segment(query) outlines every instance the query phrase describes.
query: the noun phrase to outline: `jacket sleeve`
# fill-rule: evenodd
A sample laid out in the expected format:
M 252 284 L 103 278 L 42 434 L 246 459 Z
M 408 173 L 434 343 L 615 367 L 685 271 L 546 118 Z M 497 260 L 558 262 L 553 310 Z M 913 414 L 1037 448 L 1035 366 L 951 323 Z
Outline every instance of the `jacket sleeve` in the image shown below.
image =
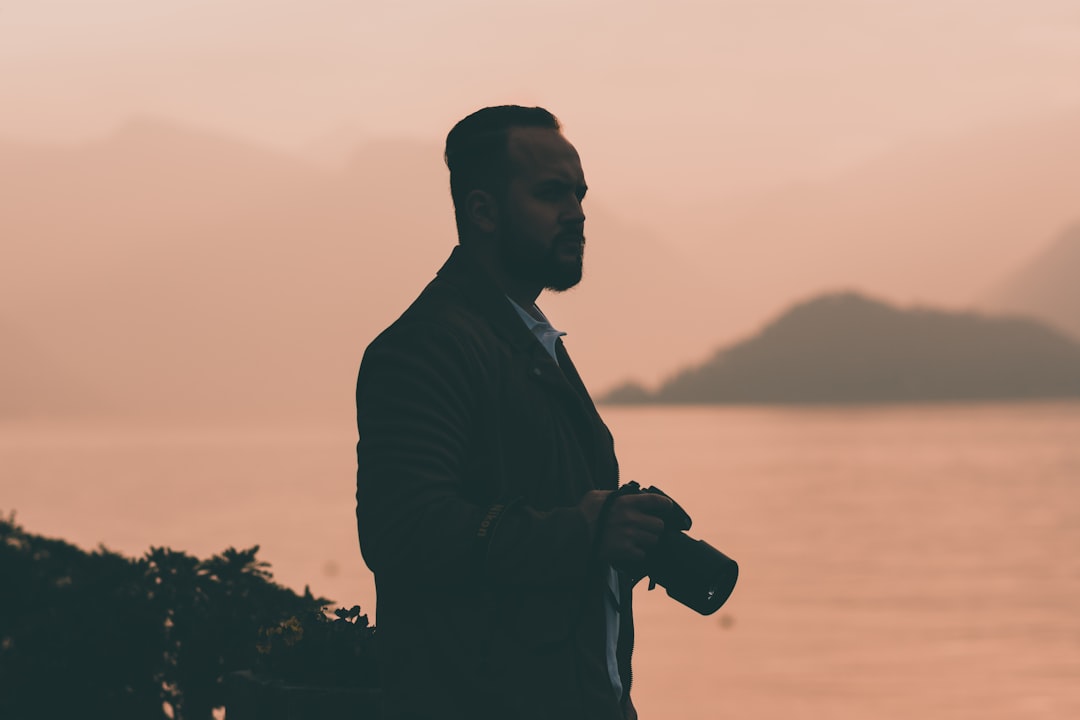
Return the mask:
M 523 502 L 485 506 L 466 500 L 464 488 L 473 486 L 465 475 L 486 376 L 482 360 L 453 330 L 434 323 L 414 323 L 394 328 L 376 340 L 365 353 L 359 373 L 356 395 L 358 432 L 357 515 L 359 540 L 365 561 L 376 575 L 419 584 L 483 581 L 512 585 L 547 586 L 583 580 L 588 573 L 594 550 L 590 525 L 580 507 L 568 507 L 539 512 Z

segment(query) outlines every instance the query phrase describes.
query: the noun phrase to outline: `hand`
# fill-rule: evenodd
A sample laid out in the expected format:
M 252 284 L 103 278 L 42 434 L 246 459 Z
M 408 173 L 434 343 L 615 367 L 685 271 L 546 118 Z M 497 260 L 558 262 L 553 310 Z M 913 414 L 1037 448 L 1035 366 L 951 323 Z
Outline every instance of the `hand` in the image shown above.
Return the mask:
M 673 508 L 672 501 L 665 496 L 651 493 L 619 495 L 611 504 L 608 510 L 602 534 L 598 539 L 599 557 L 616 568 L 634 575 L 643 574 L 646 554 L 657 544 L 664 529 L 663 517 Z M 581 506 L 594 528 L 598 518 L 600 509 L 611 491 L 590 491 L 582 500 Z

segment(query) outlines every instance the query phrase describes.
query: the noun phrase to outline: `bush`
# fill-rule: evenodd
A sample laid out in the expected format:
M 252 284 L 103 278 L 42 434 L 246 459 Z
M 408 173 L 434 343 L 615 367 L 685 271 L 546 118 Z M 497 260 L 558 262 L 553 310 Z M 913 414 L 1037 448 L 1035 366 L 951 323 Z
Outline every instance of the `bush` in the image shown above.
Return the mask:
M 377 672 L 374 627 L 370 626 L 366 615 L 361 615 L 359 605 L 347 610 L 342 608 L 335 610 L 336 619 L 332 620 L 322 611 L 307 613 L 301 617 L 293 616 L 275 626 L 260 629 L 261 639 L 256 648 L 260 656 L 256 668 L 265 676 L 293 684 L 340 687 L 373 688 L 377 686 Z
M 371 644 L 374 632 L 357 608 L 340 612 L 336 622 L 325 618 L 326 599 L 313 597 L 307 588 L 302 596 L 273 582 L 267 563 L 256 560 L 258 546 L 245 550 L 230 549 L 204 560 L 165 548 L 153 548 L 142 558 L 130 559 L 101 547 L 90 554 L 68 543 L 26 533 L 12 518 L 0 520 L 0 697 L 0 717 L 5 719 L 107 717 L 111 720 L 165 720 L 210 720 L 213 709 L 224 705 L 223 676 L 232 671 L 256 667 L 284 673 L 297 671 L 335 679 L 334 675 L 351 674 L 350 684 L 375 684 Z M 305 643 L 274 643 L 283 622 L 304 629 Z

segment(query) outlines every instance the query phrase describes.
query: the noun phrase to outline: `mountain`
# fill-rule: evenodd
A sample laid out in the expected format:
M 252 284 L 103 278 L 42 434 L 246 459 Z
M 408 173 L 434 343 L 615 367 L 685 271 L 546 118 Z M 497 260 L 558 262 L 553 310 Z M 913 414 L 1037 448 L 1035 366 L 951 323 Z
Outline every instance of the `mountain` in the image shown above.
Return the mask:
M 13 366 L 0 392 L 19 385 L 20 403 L 61 415 L 73 410 L 73 394 L 60 379 L 71 376 L 93 388 L 101 413 L 203 420 L 325 418 L 352 423 L 355 374 L 366 344 L 407 306 L 436 272 L 456 242 L 446 171 L 438 145 L 406 141 L 364 143 L 335 171 L 209 132 L 144 118 L 97 142 L 74 147 L 28 147 L 0 143 L 0 236 L 4 240 L 5 262 L 0 264 L 0 307 L 11 323 L 31 333 L 34 357 L 48 358 L 51 370 L 30 383 L 23 378 L 36 361 Z M 658 326 L 676 310 L 680 298 L 671 296 L 632 316 L 620 311 L 620 287 L 629 279 L 680 274 L 689 289 L 692 271 L 661 243 L 595 206 L 590 210 L 586 283 L 573 293 L 572 313 L 546 311 L 566 331 L 577 362 L 587 376 L 609 383 L 617 372 L 641 372 L 650 359 L 639 357 L 636 324 L 641 318 Z M 702 348 L 675 340 L 671 346 L 686 355 Z M 618 368 L 605 360 L 613 351 L 629 360 Z M 664 270 L 655 271 L 655 257 L 664 258 Z
M 1076 338 L 1080 338 L 1080 222 L 1058 235 L 1054 242 L 1020 269 L 1001 281 L 981 298 L 979 305 L 991 311 L 1028 315 L 1055 326 Z
M 922 308 L 902 309 L 853 293 L 823 295 L 793 307 L 752 338 L 723 349 L 703 365 L 681 371 L 651 394 L 633 383 L 616 388 L 603 399 L 610 403 L 846 403 L 1080 397 L 1080 344 L 1030 319 L 947 312 Z
M 67 377 L 109 412 L 170 418 L 333 417 L 336 422 L 352 422 L 351 386 L 365 345 L 403 310 L 440 266 L 456 240 L 440 143 L 369 138 L 332 169 L 210 131 L 144 117 L 97 141 L 69 147 L 33 147 L 0 141 L 0 233 L 6 254 L 0 266 L 0 314 L 29 335 L 35 360 L 19 367 L 53 367 L 34 392 L 20 391 L 36 407 L 67 413 L 75 394 L 58 380 Z M 590 178 L 585 280 L 571 292 L 541 297 L 540 305 L 565 337 L 575 362 L 591 387 L 609 387 L 621 377 L 641 377 L 653 386 L 670 358 L 704 357 L 717 340 L 747 332 L 794 294 L 810 296 L 824 287 L 870 287 L 886 297 L 905 297 L 930 282 L 922 298 L 940 301 L 931 290 L 951 281 L 967 299 L 989 256 L 999 268 L 1014 266 L 1025 240 L 1077 213 L 1075 187 L 1080 186 L 1080 122 L 1046 122 L 978 139 L 957 138 L 916 152 L 899 152 L 854 173 L 742 205 L 719 203 L 696 216 L 703 244 L 688 257 L 689 238 L 675 238 L 683 221 L 661 200 L 616 213 L 604 182 Z M 14 375 L 0 391 L 22 382 Z M 633 211 L 650 223 L 628 220 Z
M 444 254 L 436 245 L 453 221 L 435 222 L 431 215 L 412 217 L 407 237 L 394 238 L 390 228 L 416 204 L 447 207 L 442 188 L 419 175 L 405 191 L 401 179 L 371 171 L 361 157 L 341 173 L 328 173 L 285 156 L 218 135 L 154 120 L 141 120 L 100 141 L 72 148 L 0 147 L 0 232 L 12 260 L 0 267 L 0 304 L 12 321 L 33 332 L 38 351 L 56 365 L 56 379 L 70 372 L 91 379 L 106 414 L 217 419 L 243 416 L 263 418 L 351 414 L 350 388 L 365 343 L 420 287 Z M 72 409 L 60 386 L 38 381 L 34 404 L 63 415 Z M 403 247 L 395 254 L 378 251 L 391 238 Z M 410 273 L 403 260 L 410 249 L 417 267 Z
M 743 198 L 711 203 L 663 220 L 675 224 L 669 229 L 698 239 L 694 260 L 712 274 L 721 296 L 700 313 L 700 323 L 719 323 L 745 334 L 762 318 L 777 311 L 777 303 L 815 295 L 829 288 L 853 288 L 903 304 L 917 302 L 952 308 L 968 308 L 972 298 L 1033 254 L 1032 238 L 1050 237 L 1080 212 L 1080 111 L 1070 110 L 1059 115 L 908 140 L 891 147 L 871 161 L 798 184 Z

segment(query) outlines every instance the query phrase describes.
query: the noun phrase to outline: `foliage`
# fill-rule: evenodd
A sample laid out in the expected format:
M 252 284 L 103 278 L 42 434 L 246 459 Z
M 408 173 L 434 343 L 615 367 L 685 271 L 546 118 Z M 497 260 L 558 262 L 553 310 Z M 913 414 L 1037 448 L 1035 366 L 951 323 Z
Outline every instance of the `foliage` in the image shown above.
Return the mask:
M 361 615 L 359 605 L 348 609 L 340 608 L 335 611 L 336 619 L 331 620 L 324 612 L 309 612 L 300 617 L 294 616 L 260 631 L 260 641 L 257 646 L 260 661 L 256 667 L 265 675 L 291 683 L 340 687 L 375 687 L 377 676 L 375 652 L 375 628 L 369 625 L 367 615 Z
M 214 708 L 224 705 L 223 677 L 231 671 L 255 667 L 286 669 L 307 659 L 353 657 L 351 668 L 373 668 L 354 659 L 370 658 L 370 649 L 360 647 L 355 640 L 374 634 L 357 608 L 332 622 L 323 616 L 324 599 L 298 594 L 273 582 L 267 563 L 256 560 L 258 546 L 245 550 L 230 549 L 204 560 L 165 548 L 153 548 L 142 558 L 130 559 L 101 547 L 90 554 L 64 541 L 28 534 L 10 516 L 0 522 L 0 715 L 3 719 L 105 717 L 115 720 L 138 719 L 210 720 Z M 267 631 L 289 618 L 304 618 L 304 630 L 323 625 L 336 629 L 309 633 L 313 640 L 283 653 L 260 654 L 259 645 L 266 649 Z M 333 644 L 348 632 L 353 633 L 339 648 Z

